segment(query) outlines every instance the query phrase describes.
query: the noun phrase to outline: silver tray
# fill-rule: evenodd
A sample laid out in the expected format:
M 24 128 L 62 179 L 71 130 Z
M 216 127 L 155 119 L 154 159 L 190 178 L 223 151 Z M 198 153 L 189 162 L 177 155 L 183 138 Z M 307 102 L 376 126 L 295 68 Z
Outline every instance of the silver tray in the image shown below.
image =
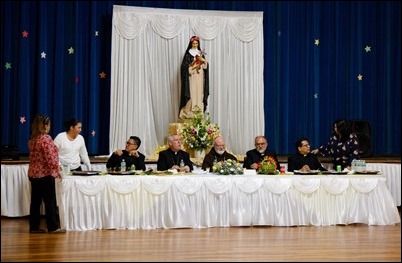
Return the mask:
M 327 175 L 332 175 L 330 174 L 335 175 L 344 175 L 349 173 L 346 171 L 323 171 L 320 173 Z
M 136 173 L 136 171 L 122 171 L 124 172 L 120 171 L 109 171 L 108 173 L 112 175 L 132 175 Z
M 302 171 L 298 170 L 294 170 L 294 174 L 301 175 L 316 175 L 320 173 L 322 171 L 318 170 Z
M 366 170 L 368 171 L 356 172 L 355 170 L 355 174 L 377 174 L 381 171 L 370 170 Z
M 100 173 L 100 171 L 72 171 L 73 176 L 74 175 L 87 176 L 99 175 Z

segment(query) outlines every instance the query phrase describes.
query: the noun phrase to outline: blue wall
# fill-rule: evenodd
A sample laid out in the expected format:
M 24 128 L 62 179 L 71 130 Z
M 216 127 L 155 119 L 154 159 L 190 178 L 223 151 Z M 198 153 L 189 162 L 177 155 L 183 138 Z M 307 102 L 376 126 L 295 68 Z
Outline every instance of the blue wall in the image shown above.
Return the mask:
M 289 2 L 285 1 L 255 2 L 235 1 L 230 2 L 202 1 L 57 1 L 51 2 L 37 1 L 3 2 L 1 6 L 1 98 L 2 102 L 1 131 L 2 144 L 17 144 L 22 153 L 28 153 L 27 144 L 30 134 L 30 120 L 37 112 L 47 114 L 52 118 L 52 137 L 63 129 L 63 121 L 73 116 L 83 121 L 84 128 L 82 134 L 86 139 L 88 150 L 91 155 L 107 154 L 109 145 L 110 89 L 110 79 L 99 79 L 99 71 L 110 72 L 111 24 L 113 5 L 123 5 L 164 8 L 242 11 L 264 11 L 265 64 L 264 68 L 266 135 L 270 142 L 270 146 L 280 154 L 294 153 L 294 141 L 301 136 L 308 136 L 313 149 L 326 142 L 331 133 L 332 123 L 336 118 L 358 119 L 367 121 L 372 127 L 372 150 L 375 155 L 401 155 L 401 149 L 401 76 L 401 3 L 394 1 L 368 2 L 324 1 Z M 67 49 L 71 46 L 75 46 L 75 57 L 68 56 Z M 40 56 L 46 50 L 46 60 Z M 95 31 L 99 31 L 99 36 L 94 36 Z M 363 79 L 358 79 L 360 73 Z

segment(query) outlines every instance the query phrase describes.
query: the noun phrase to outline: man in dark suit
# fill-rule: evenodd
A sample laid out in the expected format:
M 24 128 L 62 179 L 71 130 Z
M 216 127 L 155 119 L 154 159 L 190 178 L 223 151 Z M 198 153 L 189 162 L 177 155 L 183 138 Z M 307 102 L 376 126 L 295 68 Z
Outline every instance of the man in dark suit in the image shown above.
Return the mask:
M 189 172 L 193 170 L 193 165 L 190 159 L 190 155 L 186 152 L 181 149 L 181 138 L 177 135 L 173 135 L 168 137 L 168 144 L 170 148 L 166 150 L 159 152 L 159 157 L 157 163 L 157 171 L 164 171 L 170 169 L 175 169 L 179 171 Z
M 224 139 L 220 136 L 219 136 L 214 139 L 214 144 L 209 153 L 204 157 L 202 165 L 202 169 L 205 170 L 210 169 L 211 172 L 213 167 L 214 163 L 221 162 L 230 159 L 236 161 L 237 161 L 237 158 L 233 155 L 227 152 Z
M 146 167 L 145 166 L 145 155 L 138 151 L 138 149 L 141 145 L 141 141 L 139 137 L 135 136 L 130 136 L 126 143 L 125 149 L 123 150 L 119 149 L 115 150 L 109 158 L 106 165 L 107 169 L 115 169 L 120 168 L 121 162 L 124 159 L 129 170 L 133 164 L 136 170 L 141 170 L 145 171 Z
M 275 152 L 268 149 L 268 142 L 265 136 L 260 135 L 255 137 L 255 149 L 254 149 L 247 151 L 243 166 L 248 169 L 253 169 L 258 170 L 259 166 L 259 165 L 263 159 L 267 156 L 271 156 L 275 160 L 276 164 L 276 168 L 278 169 L 280 168 L 280 164 L 278 160 L 277 156 Z
M 327 171 L 322 165 L 317 158 L 318 157 L 310 152 L 310 147 L 308 139 L 303 137 L 303 138 L 298 139 L 295 144 L 296 149 L 296 153 L 288 157 L 288 171 L 292 172 L 295 170 L 299 170 L 307 172 L 307 171 L 314 170 Z

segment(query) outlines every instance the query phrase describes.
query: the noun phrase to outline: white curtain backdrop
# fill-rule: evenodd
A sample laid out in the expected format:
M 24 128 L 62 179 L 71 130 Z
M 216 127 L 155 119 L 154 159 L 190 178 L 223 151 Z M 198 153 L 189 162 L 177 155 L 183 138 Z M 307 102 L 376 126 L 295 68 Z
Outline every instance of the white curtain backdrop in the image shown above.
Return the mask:
M 243 154 L 254 146 L 254 136 L 264 133 L 264 115 L 263 98 L 264 94 L 263 67 L 264 60 L 263 37 L 263 12 L 242 12 L 164 9 L 121 6 L 114 5 L 113 12 L 111 67 L 111 81 L 110 152 L 118 148 L 124 148 L 127 138 L 132 135 L 139 136 L 143 142 L 139 150 L 148 156 L 152 154 L 157 146 L 165 145 L 169 124 L 178 122 L 181 83 L 180 82 L 180 66 L 191 36 L 196 35 L 200 37 L 200 47 L 206 51 L 206 58 L 209 63 L 210 91 L 207 108 L 212 120 L 219 125 L 229 150 L 236 154 Z

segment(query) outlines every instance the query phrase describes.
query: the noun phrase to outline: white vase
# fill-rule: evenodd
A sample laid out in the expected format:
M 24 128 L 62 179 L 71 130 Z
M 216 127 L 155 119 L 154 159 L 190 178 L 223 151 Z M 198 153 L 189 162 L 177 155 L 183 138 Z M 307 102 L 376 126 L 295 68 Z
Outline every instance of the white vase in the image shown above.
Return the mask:
M 204 158 L 205 154 L 205 150 L 203 149 L 201 150 L 195 150 L 194 153 L 194 157 L 197 158 Z

